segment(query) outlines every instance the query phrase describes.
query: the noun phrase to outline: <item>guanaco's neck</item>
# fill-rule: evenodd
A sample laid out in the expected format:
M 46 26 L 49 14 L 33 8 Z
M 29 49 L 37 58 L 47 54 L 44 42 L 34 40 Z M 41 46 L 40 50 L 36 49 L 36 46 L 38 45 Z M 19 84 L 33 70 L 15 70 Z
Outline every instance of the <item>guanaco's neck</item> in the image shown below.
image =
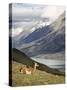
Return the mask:
M 36 65 L 34 64 L 33 70 L 35 73 L 36 69 Z

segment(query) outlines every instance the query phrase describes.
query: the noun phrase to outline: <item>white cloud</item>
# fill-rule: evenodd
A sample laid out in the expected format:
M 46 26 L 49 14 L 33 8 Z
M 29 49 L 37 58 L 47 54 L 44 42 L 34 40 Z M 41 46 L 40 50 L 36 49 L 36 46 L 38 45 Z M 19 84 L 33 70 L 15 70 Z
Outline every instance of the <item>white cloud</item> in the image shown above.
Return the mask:
M 15 16 L 23 16 L 21 17 L 25 16 L 29 17 L 27 16 L 40 16 L 42 11 L 39 6 L 39 8 L 37 7 L 29 7 L 31 8 L 23 7 L 23 6 L 19 8 L 20 7 L 15 7 L 13 4 L 12 11 L 12 15 Z M 42 7 L 41 6 L 41 8 L 42 8 Z
M 47 6 L 45 10 L 43 10 L 41 17 L 49 17 L 50 20 L 53 21 L 64 12 L 64 7 L 62 6 Z
M 12 29 L 12 37 L 14 37 L 20 34 L 23 30 L 22 28 L 15 28 L 17 29 L 13 28 Z
M 24 18 L 29 18 L 27 19 L 32 18 L 33 19 L 34 18 L 35 19 L 39 17 L 43 18 L 48 17 L 50 17 L 48 18 L 52 21 L 51 22 L 55 20 L 59 15 L 63 13 L 64 9 L 64 7 L 62 6 L 58 6 L 48 5 L 50 6 L 46 5 L 42 6 L 43 5 L 31 5 L 31 7 L 23 7 L 23 5 L 20 6 L 22 7 L 20 7 L 13 5 L 12 12 L 12 14 L 14 18 L 12 19 L 18 19 L 22 20 Z M 19 16 L 18 17 L 18 18 L 15 17 Z
M 32 5 L 29 7 L 23 7 L 23 5 L 19 6 L 21 7 L 15 6 L 15 4 L 13 4 L 12 11 L 13 20 L 15 20 L 14 24 L 13 22 L 13 27 L 19 26 L 20 28 L 15 29 L 17 30 L 13 29 L 12 32 L 12 36 L 15 36 L 19 34 L 24 30 L 22 29 L 26 30 L 24 29 L 29 30 L 30 30 L 31 27 L 35 27 L 31 29 L 33 30 L 31 31 L 34 31 L 37 24 L 38 23 L 40 27 L 40 25 L 44 26 L 45 24 L 42 20 L 44 19 L 42 18 L 49 18 L 49 21 L 46 23 L 48 25 L 61 15 L 64 11 L 64 7 L 62 6 L 55 6 L 51 5 L 47 6 L 49 5 L 44 6 L 40 5 L 33 5 L 32 7 Z M 39 23 L 40 22 L 41 20 L 41 23 Z M 31 22 L 30 20 L 31 18 Z

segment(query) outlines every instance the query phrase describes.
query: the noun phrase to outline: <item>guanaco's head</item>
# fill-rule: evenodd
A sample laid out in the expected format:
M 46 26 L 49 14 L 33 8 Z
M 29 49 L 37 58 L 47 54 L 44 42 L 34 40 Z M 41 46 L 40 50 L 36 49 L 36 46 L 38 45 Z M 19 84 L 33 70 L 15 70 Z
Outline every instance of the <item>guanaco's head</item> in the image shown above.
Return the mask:
M 38 67 L 40 65 L 38 63 L 34 63 L 35 67 Z

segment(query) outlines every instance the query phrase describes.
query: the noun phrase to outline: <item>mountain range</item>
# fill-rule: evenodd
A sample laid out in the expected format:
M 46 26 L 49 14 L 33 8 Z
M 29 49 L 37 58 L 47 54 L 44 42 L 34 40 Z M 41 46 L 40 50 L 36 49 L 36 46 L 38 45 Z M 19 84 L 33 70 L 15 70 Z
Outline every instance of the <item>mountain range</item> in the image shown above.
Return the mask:
M 65 13 L 63 13 L 60 17 L 59 15 L 59 19 L 58 17 L 54 22 L 49 25 L 42 26 L 38 28 L 37 28 L 26 37 L 24 39 L 21 35 L 21 38 L 16 41 L 15 39 L 14 43 L 15 47 L 16 48 L 25 53 L 29 56 L 32 57 L 32 56 L 36 56 L 42 54 L 49 54 L 54 53 L 52 54 L 57 53 L 64 53 L 65 49 Z
M 33 32 L 32 30 L 26 31 L 21 32 L 18 36 L 14 37 L 12 37 L 12 47 L 15 48 L 16 48 L 21 51 L 25 53 L 26 53 L 27 56 L 32 57 L 42 57 L 47 56 L 47 60 L 49 58 L 53 59 L 51 58 L 55 59 L 53 58 L 58 59 L 56 58 L 65 59 L 65 12 L 57 18 L 54 22 L 48 25 L 44 25 L 40 24 L 42 25 L 39 24 L 35 26 Z
M 54 22 L 48 25 L 45 25 L 43 22 L 41 25 L 39 24 L 34 27 L 34 30 L 24 31 L 20 33 L 20 34 L 15 37 L 12 37 L 12 48 L 16 48 L 14 49 L 13 50 L 13 60 L 17 60 L 15 61 L 25 64 L 29 64 L 29 62 L 32 66 L 33 62 L 35 62 L 35 59 L 37 59 L 36 62 L 40 64 L 40 66 L 43 66 L 42 69 L 44 68 L 44 70 L 46 66 L 47 67 L 46 70 L 54 73 L 54 70 L 56 73 L 55 69 L 49 67 L 49 64 L 48 66 L 46 65 L 41 65 L 39 61 L 38 61 L 37 57 L 38 58 L 42 59 L 40 60 L 44 59 L 44 63 L 46 59 L 57 60 L 59 61 L 60 59 L 63 63 L 65 60 L 65 12 L 57 18 Z M 64 71 L 65 69 L 65 65 L 66 64 L 62 63 L 62 67 L 64 64 Z M 32 62 L 32 58 L 33 56 L 33 60 Z M 24 54 L 25 52 L 25 56 Z M 25 62 L 24 60 L 25 58 Z M 11 45 L 11 42 L 10 43 Z

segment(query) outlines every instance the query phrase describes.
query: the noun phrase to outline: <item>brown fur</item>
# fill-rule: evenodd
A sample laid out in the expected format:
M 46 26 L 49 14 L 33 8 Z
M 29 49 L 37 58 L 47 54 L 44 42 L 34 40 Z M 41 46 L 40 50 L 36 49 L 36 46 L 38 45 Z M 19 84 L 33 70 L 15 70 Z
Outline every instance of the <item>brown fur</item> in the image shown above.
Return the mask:
M 38 65 L 39 64 L 35 63 L 33 68 L 29 66 L 28 68 L 25 64 L 24 67 L 22 67 L 20 68 L 20 72 L 24 74 L 33 74 L 36 70 L 36 68 Z

